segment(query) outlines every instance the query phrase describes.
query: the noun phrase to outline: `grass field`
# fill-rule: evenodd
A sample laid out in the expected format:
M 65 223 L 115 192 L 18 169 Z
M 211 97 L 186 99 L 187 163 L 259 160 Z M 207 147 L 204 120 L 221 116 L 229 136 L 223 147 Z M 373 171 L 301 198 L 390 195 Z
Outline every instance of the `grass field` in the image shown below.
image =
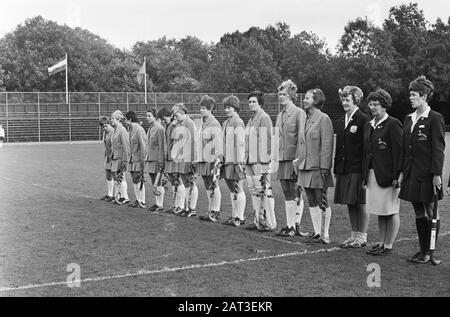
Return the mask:
M 405 259 L 418 250 L 413 211 L 409 203 L 401 201 L 401 227 L 393 255 L 381 258 L 366 255 L 363 250 L 341 250 L 336 246 L 348 236 L 350 230 L 346 207 L 331 204 L 333 212 L 330 232 L 332 241 L 331 245 L 308 245 L 303 243 L 303 238 L 279 238 L 270 233 L 258 233 L 214 223 L 205 223 L 197 219 L 148 213 L 144 210 L 115 205 L 98 200 L 105 194 L 104 172 L 102 160 L 103 144 L 7 145 L 0 150 L 0 296 L 334 296 L 450 296 L 450 198 L 446 196 L 440 205 L 442 227 L 438 245 L 438 255 L 445 262 L 440 266 L 408 264 Z M 273 185 L 276 202 L 276 215 L 280 227 L 285 225 L 284 202 L 279 184 L 274 180 Z M 69 288 L 66 284 L 69 263 L 79 264 L 81 271 L 81 287 Z M 368 274 L 367 266 L 372 263 L 380 264 L 381 271 L 381 287 L 367 287 Z M 229 196 L 225 184 L 221 184 L 223 219 L 230 214 Z M 377 218 L 372 216 L 369 231 L 369 242 L 377 241 Z M 200 180 L 198 210 L 205 210 L 208 201 Z M 307 203 L 303 219 L 303 229 L 312 230 Z M 152 187 L 146 186 L 147 202 L 153 203 Z M 251 201 L 247 190 L 246 215 L 250 215 Z M 448 180 L 450 164 L 445 164 L 444 183 Z M 166 206 L 171 202 L 170 195 L 166 195 Z M 130 200 L 135 198 L 129 185 Z M 450 151 L 448 146 L 445 157 L 450 158 Z M 445 139 L 450 145 L 450 134 Z M 333 197 L 333 189 L 328 196 Z

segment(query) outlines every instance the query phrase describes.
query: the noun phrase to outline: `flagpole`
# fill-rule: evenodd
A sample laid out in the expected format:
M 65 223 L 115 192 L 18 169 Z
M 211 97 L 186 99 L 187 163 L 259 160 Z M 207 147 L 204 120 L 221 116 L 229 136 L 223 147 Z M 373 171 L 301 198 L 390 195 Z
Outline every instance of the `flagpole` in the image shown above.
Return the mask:
M 147 82 L 146 77 L 147 79 L 146 68 L 146 57 L 144 57 L 144 75 L 145 83 L 144 81 L 145 85 L 145 104 L 147 104 Z
M 68 98 L 68 68 L 67 53 L 65 54 L 66 64 L 66 101 L 67 105 L 69 103 Z

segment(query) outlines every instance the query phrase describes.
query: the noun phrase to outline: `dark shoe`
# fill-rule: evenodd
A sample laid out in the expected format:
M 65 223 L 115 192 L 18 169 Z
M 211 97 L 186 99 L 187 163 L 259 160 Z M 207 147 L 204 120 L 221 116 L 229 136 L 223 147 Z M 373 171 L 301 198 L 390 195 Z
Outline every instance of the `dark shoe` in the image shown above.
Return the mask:
M 238 227 L 244 224 L 245 224 L 245 220 L 243 220 L 237 217 L 236 217 L 232 220 L 232 224 L 236 227 Z
M 143 208 L 141 209 L 145 209 L 147 207 L 145 202 L 138 201 L 138 207 Z
M 408 257 L 407 262 L 411 262 L 414 263 L 416 259 L 420 257 L 422 254 L 422 252 L 418 251 L 420 252 L 418 252 L 409 258 Z
M 129 205 L 128 207 L 132 207 L 133 208 L 139 207 L 139 202 L 136 200 L 134 203 Z
M 372 254 L 372 255 L 377 256 L 386 256 L 392 253 L 392 249 L 387 248 L 383 248 L 377 252 L 374 251 Z
M 256 229 L 260 232 L 273 232 L 277 230 L 276 228 L 272 228 L 268 226 L 260 226 L 260 228 Z M 294 232 L 295 234 L 295 231 Z
M 250 224 L 244 228 L 247 230 L 258 230 L 258 228 L 255 223 L 252 223 Z
M 228 218 L 223 222 L 221 223 L 224 225 L 233 225 L 233 219 L 234 218 L 230 217 Z
M 185 217 L 195 217 L 197 214 L 195 210 L 187 210 L 180 216 Z
M 112 197 L 109 197 L 111 196 L 106 195 L 101 198 L 99 199 L 102 200 L 106 200 Z
M 111 202 L 114 201 L 115 198 L 114 197 L 110 197 L 104 200 L 107 202 Z
M 279 232 L 276 233 L 277 236 L 286 237 L 294 237 L 296 234 L 296 230 L 292 227 L 284 227 L 286 228 L 282 228 Z
M 308 243 L 320 243 L 321 241 L 321 236 L 318 232 L 317 234 L 312 234 L 308 237 L 306 238 L 305 242 Z
M 377 245 L 371 246 L 373 247 L 368 250 L 366 250 L 366 254 L 374 255 L 374 253 L 377 253 L 381 251 L 384 247 L 379 244 L 375 244 Z
M 410 262 L 416 263 L 423 264 L 430 262 L 430 256 L 427 254 L 422 254 L 414 260 Z
M 153 205 L 146 210 L 150 211 L 157 211 L 157 209 L 159 206 L 155 204 Z

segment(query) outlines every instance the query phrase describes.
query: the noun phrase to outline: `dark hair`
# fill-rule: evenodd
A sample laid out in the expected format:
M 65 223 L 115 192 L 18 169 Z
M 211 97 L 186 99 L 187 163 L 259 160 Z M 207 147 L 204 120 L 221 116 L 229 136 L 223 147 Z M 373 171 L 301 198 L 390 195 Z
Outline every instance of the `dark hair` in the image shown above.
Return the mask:
M 109 118 L 105 116 L 101 116 L 99 119 L 99 124 L 100 126 L 104 126 L 106 124 L 110 124 L 110 122 Z
M 256 97 L 257 100 L 259 105 L 263 106 L 264 104 L 264 93 L 258 90 L 256 90 L 251 92 L 250 92 L 247 97 L 247 101 L 248 100 L 252 97 Z
M 206 108 L 206 109 L 211 111 L 214 110 L 215 106 L 215 100 L 211 97 L 207 95 L 203 95 L 205 96 L 202 96 L 200 102 L 199 101 L 199 106 L 202 107 Z
M 316 89 L 311 89 L 307 91 L 307 93 L 311 93 L 313 96 L 313 104 L 316 108 L 321 109 L 325 103 L 326 99 L 326 97 L 322 90 L 318 88 L 314 88 Z
M 224 108 L 228 107 L 232 107 L 237 111 L 235 112 L 239 113 L 240 107 L 240 103 L 239 99 L 235 96 L 233 95 L 231 95 L 223 99 L 223 104 Z
M 137 122 L 137 117 L 135 112 L 133 111 L 128 111 L 125 115 L 126 120 L 131 120 L 131 122 Z
M 418 92 L 420 96 L 427 95 L 427 97 L 426 101 L 428 102 L 432 97 L 434 93 L 434 86 L 431 81 L 427 80 L 425 76 L 423 75 L 421 76 L 420 76 L 414 80 L 409 84 L 409 91 L 414 91 Z
M 165 118 L 163 117 L 172 117 L 172 111 L 167 108 L 163 108 L 159 110 L 156 117 L 162 120 Z
M 157 112 L 156 108 L 149 108 L 145 111 L 148 113 L 151 113 L 153 116 L 154 117 L 156 118 L 157 114 Z
M 392 107 L 392 99 L 389 93 L 386 91 L 382 89 L 377 89 L 369 94 L 367 98 L 367 103 L 371 102 L 372 101 L 378 101 L 382 107 L 388 110 Z

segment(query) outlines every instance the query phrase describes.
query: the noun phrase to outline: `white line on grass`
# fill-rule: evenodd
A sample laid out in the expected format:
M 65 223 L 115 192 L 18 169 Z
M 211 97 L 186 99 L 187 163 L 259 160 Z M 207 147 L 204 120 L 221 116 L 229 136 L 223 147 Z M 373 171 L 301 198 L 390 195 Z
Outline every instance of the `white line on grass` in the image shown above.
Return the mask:
M 79 281 L 80 283 L 93 282 L 132 277 L 157 274 L 163 273 L 183 271 L 222 266 L 232 264 L 238 264 L 248 262 L 253 262 L 266 260 L 280 258 L 310 254 L 314 254 L 326 252 L 334 252 L 342 249 L 336 247 L 326 249 L 321 249 L 312 251 L 306 250 L 267 256 L 249 258 L 230 261 L 224 261 L 215 263 L 199 264 L 195 264 L 187 266 L 169 268 L 168 266 L 158 270 L 142 270 L 132 273 L 124 273 L 115 275 L 82 279 Z M 0 292 L 31 289 L 55 286 L 67 285 L 67 281 L 61 282 L 54 282 L 39 284 L 33 284 L 15 287 L 0 287 Z

